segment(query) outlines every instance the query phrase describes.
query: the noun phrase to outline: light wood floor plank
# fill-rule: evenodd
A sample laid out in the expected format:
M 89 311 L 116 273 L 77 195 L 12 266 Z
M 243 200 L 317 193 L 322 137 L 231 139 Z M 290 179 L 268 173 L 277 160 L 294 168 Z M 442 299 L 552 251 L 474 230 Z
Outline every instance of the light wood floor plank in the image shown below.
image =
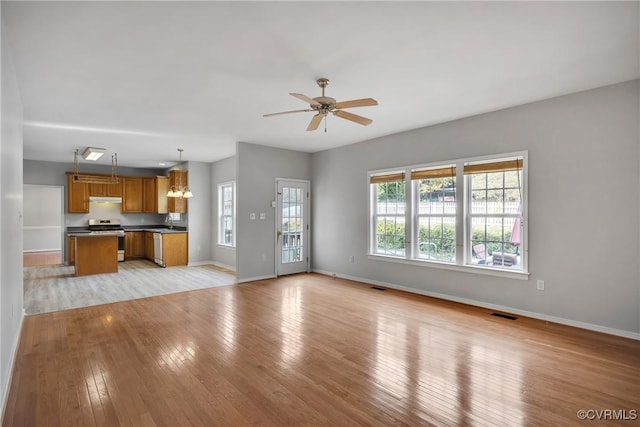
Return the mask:
M 147 297 L 227 285 L 235 283 L 235 276 L 227 270 L 222 270 L 211 265 L 162 268 L 147 260 L 131 260 L 119 264 L 119 273 L 75 277 L 74 267 L 61 265 L 30 267 L 24 269 L 24 302 L 26 315 L 38 314 Z
M 3 426 L 77 425 L 82 426 L 286 426 L 290 425 L 371 426 L 515 426 L 586 425 L 576 414 L 581 409 L 640 411 L 640 342 L 525 318 L 512 321 L 492 316 L 488 310 L 391 290 L 377 291 L 364 284 L 309 274 L 174 294 L 25 317 Z M 609 419 L 590 423 L 599 426 L 620 425 L 620 421 Z M 622 425 L 638 425 L 638 420 L 629 420 Z

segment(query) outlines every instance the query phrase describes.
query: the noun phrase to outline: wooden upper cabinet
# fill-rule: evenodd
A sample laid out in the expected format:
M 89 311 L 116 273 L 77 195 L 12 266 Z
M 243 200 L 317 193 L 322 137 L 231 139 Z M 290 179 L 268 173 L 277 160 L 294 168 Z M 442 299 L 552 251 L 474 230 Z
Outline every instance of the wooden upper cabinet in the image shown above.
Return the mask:
M 171 170 L 169 173 L 169 186 L 177 190 L 180 185 L 184 188 L 188 186 L 188 172 L 180 170 Z M 168 211 L 175 213 L 186 213 L 188 208 L 187 199 L 182 198 L 168 197 Z
M 122 197 L 123 192 L 122 189 L 123 184 L 122 183 L 123 179 L 121 176 L 117 184 L 97 183 L 92 183 L 88 184 L 89 192 L 89 196 L 100 197 Z
M 123 193 L 123 178 L 120 178 L 118 183 L 116 184 L 104 184 L 106 196 L 113 197 L 122 197 Z
M 155 212 L 155 205 L 157 197 L 156 190 L 156 181 L 155 176 L 151 178 L 143 178 L 143 207 L 142 211 L 146 213 L 151 213 Z
M 89 185 L 88 183 L 89 189 L 89 196 L 98 196 L 103 197 L 101 196 L 106 196 L 106 189 L 104 184 L 102 184 L 90 183 Z
M 89 187 L 87 183 L 77 183 L 73 182 L 73 173 L 67 173 L 67 212 L 72 213 L 89 213 Z
M 143 178 L 143 212 L 148 213 L 154 213 L 163 214 L 168 213 L 168 209 L 167 196 L 169 179 L 166 177 L 151 177 L 149 178 Z
M 143 208 L 143 178 L 135 177 L 126 177 L 122 179 L 123 181 L 123 190 L 121 210 L 124 213 L 141 213 Z

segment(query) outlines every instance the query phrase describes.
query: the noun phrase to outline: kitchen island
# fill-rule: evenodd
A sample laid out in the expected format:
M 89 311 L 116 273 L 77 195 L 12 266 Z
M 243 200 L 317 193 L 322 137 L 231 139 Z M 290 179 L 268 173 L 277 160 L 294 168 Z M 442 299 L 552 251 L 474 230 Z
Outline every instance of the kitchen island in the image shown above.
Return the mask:
M 79 233 L 69 234 L 73 239 L 73 243 L 75 247 L 75 276 L 82 276 L 95 274 L 114 273 L 118 272 L 118 234 L 114 233 Z

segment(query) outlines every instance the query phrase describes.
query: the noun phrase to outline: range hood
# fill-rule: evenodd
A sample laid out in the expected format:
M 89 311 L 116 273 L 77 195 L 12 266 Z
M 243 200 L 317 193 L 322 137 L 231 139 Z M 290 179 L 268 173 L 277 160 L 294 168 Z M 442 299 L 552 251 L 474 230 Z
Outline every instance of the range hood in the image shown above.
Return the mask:
M 88 198 L 90 202 L 105 203 L 122 203 L 122 198 L 120 197 L 110 197 L 96 196 L 92 196 Z

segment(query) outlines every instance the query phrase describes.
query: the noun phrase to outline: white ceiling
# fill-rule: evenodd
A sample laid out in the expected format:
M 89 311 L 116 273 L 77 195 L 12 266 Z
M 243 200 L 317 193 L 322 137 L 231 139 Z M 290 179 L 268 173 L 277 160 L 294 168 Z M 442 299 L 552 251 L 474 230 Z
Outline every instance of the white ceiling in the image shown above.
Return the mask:
M 24 108 L 24 158 L 71 163 L 73 149 L 94 146 L 117 152 L 122 166 L 157 167 L 159 162 L 177 160 L 177 148 L 185 148 L 183 159 L 210 162 L 234 155 L 236 141 L 240 141 L 313 152 L 494 110 L 640 77 L 639 2 L 294 2 L 2 2 L 2 19 L 8 35 Z M 326 94 L 340 100 L 375 97 L 380 105 L 349 110 L 375 120 L 368 128 L 336 117 L 329 117 L 326 131 L 306 132 L 312 112 L 263 118 L 262 114 L 308 107 L 287 93 L 298 92 L 314 97 L 321 93 L 314 80 L 322 76 L 332 80 Z

